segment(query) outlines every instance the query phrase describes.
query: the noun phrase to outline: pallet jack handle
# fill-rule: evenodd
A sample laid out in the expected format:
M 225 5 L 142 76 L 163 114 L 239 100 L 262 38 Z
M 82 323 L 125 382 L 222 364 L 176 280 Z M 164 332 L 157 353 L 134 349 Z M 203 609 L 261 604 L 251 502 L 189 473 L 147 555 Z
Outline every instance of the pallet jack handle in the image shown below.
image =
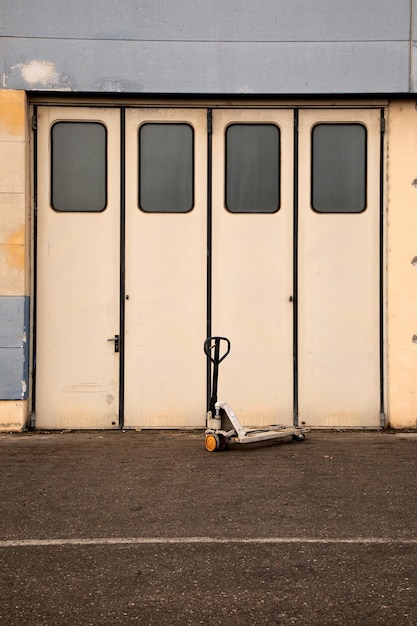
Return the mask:
M 215 406 L 217 401 L 218 373 L 219 365 L 226 357 L 230 351 L 230 341 L 228 338 L 219 336 L 214 336 L 206 339 L 204 343 L 204 352 L 213 364 L 213 374 L 211 388 L 211 396 L 209 406 L 209 410 L 214 416 Z M 221 356 L 221 341 L 226 342 L 226 348 Z

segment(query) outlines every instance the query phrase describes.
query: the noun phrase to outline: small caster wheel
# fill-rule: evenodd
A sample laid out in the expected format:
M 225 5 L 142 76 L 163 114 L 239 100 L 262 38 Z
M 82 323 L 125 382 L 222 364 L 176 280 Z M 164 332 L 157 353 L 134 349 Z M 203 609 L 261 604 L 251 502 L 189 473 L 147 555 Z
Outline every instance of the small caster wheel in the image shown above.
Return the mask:
M 299 442 L 304 440 L 305 438 L 305 437 L 304 433 L 301 433 L 297 434 L 293 434 L 292 437 L 293 441 L 295 441 Z
M 220 440 L 218 435 L 214 434 L 207 434 L 205 438 L 205 446 L 207 451 L 212 452 L 213 452 L 220 449 Z
M 228 438 L 221 434 L 218 435 L 219 441 L 219 446 L 218 450 L 221 451 L 227 450 L 229 441 L 228 442 Z

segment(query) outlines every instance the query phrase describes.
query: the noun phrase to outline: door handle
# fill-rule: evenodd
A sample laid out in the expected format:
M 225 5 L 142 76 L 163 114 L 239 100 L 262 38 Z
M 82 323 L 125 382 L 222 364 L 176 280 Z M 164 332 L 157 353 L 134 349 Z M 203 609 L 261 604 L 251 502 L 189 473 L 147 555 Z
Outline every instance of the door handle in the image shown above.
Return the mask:
M 115 333 L 114 337 L 108 339 L 107 341 L 112 342 L 114 342 L 114 352 L 117 353 L 119 352 L 119 335 Z

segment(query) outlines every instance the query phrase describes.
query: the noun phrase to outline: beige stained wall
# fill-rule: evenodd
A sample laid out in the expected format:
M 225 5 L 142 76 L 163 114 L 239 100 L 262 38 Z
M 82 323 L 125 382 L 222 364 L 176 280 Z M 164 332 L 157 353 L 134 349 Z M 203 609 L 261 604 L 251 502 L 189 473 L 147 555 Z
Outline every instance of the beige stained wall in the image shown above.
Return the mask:
M 388 176 L 387 193 L 387 344 L 387 379 L 388 415 L 389 425 L 394 428 L 416 428 L 417 424 L 417 113 L 415 100 L 399 100 L 390 103 L 388 111 L 388 132 L 387 143 L 388 159 L 387 172 Z
M 0 296 L 21 296 L 29 294 L 30 277 L 29 270 L 29 249 L 28 242 L 30 206 L 29 176 L 28 123 L 26 95 L 24 91 L 16 91 L 2 90 L 0 94 Z M 0 430 L 20 430 L 25 427 L 27 419 L 27 401 L 0 401 Z

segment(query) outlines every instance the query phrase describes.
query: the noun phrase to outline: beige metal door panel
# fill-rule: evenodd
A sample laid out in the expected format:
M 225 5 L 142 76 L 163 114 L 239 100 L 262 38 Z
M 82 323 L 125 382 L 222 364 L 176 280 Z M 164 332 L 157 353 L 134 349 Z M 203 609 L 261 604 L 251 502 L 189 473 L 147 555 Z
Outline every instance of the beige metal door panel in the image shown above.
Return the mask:
M 205 423 L 205 362 L 203 351 L 206 323 L 206 253 L 207 147 L 206 110 L 168 109 L 131 109 L 126 112 L 126 279 L 125 427 L 137 428 L 159 428 L 202 427 Z M 184 213 L 148 213 L 138 208 L 138 134 L 141 126 L 148 123 L 190 124 L 194 133 L 194 205 L 191 211 Z
M 213 114 L 213 238 L 212 293 L 213 313 L 212 334 L 226 336 L 231 340 L 231 353 L 220 366 L 218 399 L 229 403 L 244 425 L 291 424 L 293 420 L 293 306 L 292 302 L 293 276 L 293 112 L 285 110 L 215 110 Z M 280 171 L 281 186 L 279 211 L 268 214 L 251 214 L 231 213 L 225 207 L 225 133 L 228 125 L 235 124 L 276 124 L 280 130 Z
M 380 368 L 379 364 L 380 338 L 379 331 L 379 206 L 380 136 L 379 134 L 379 110 L 355 110 L 315 111 L 300 111 L 299 126 L 299 164 L 298 303 L 298 345 L 299 423 L 319 427 L 379 427 Z M 366 209 L 360 213 L 318 213 L 311 208 L 311 153 L 312 129 L 318 123 L 362 123 L 367 129 L 367 156 Z
M 99 108 L 56 108 L 38 107 L 38 197 L 37 284 L 36 421 L 39 428 L 114 428 L 118 426 L 118 377 L 119 355 L 115 353 L 114 342 L 107 341 L 119 332 L 119 215 L 120 155 L 119 111 Z M 101 212 L 58 212 L 51 207 L 51 126 L 60 121 L 100 122 L 107 130 L 107 207 Z

